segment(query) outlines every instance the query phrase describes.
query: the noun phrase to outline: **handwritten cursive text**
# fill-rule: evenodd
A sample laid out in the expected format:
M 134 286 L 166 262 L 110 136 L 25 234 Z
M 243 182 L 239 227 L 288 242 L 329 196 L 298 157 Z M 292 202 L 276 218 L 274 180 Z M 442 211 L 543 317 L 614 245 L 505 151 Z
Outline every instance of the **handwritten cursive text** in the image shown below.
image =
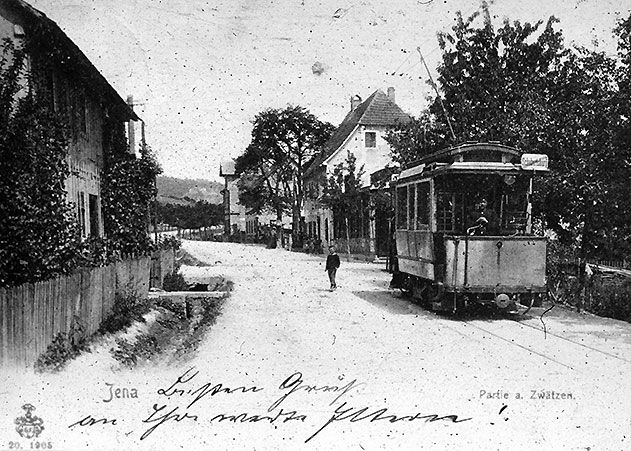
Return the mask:
M 432 422 L 442 420 L 454 423 L 458 423 L 471 420 L 471 418 L 458 419 L 458 415 L 453 415 L 439 416 L 435 414 L 423 415 L 419 413 L 408 415 L 399 416 L 392 414 L 385 415 L 388 410 L 387 408 L 379 409 L 369 413 L 365 413 L 370 409 L 368 407 L 358 408 L 352 407 L 346 408 L 346 402 L 343 402 L 340 406 L 336 408 L 333 416 L 321 427 L 305 441 L 306 444 L 330 424 L 336 421 L 342 421 L 347 420 L 352 423 L 356 422 L 365 421 L 373 422 L 381 420 L 386 420 L 391 423 L 395 423 L 401 421 L 407 421 L 424 420 L 427 422 Z

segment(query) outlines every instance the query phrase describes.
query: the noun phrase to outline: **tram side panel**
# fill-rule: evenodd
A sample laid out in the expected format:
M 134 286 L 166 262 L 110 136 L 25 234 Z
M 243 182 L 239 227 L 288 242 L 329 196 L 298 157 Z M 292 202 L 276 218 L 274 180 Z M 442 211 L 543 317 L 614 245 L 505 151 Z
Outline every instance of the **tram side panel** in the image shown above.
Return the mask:
M 546 240 L 542 237 L 529 236 L 525 237 L 457 237 L 445 239 L 446 257 L 444 285 L 447 291 L 464 291 L 486 293 L 504 293 L 545 292 L 546 288 L 545 275 L 546 253 Z
M 433 236 L 430 231 L 420 230 L 411 231 L 405 230 L 397 230 L 396 233 L 397 258 L 400 272 L 408 274 L 425 279 L 434 280 L 435 276 L 434 256 L 433 247 Z

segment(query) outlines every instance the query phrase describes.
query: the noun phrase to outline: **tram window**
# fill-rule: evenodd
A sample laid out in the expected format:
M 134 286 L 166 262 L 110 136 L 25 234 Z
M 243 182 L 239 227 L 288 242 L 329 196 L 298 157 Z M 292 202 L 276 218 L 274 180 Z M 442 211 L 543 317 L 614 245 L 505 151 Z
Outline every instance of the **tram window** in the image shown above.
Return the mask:
M 465 197 L 464 193 L 444 192 L 439 192 L 437 196 L 437 209 L 436 214 L 438 231 L 445 232 L 449 232 L 464 233 L 464 223 L 463 225 L 465 214 L 464 208 L 465 202 Z
M 397 187 L 397 228 L 402 229 L 407 229 L 407 186 Z
M 509 233 L 519 231 L 526 232 L 528 218 L 527 215 L 527 210 L 528 202 L 526 193 L 512 193 L 510 194 L 504 194 L 502 201 L 502 228 L 509 232 Z
M 429 226 L 429 184 L 430 183 L 426 182 L 416 185 L 416 228 L 417 230 L 422 228 L 422 226 Z
M 453 231 L 455 227 L 454 220 L 454 210 L 453 193 L 445 192 L 439 192 L 437 198 L 437 226 L 439 231 L 444 231 L 448 232 Z

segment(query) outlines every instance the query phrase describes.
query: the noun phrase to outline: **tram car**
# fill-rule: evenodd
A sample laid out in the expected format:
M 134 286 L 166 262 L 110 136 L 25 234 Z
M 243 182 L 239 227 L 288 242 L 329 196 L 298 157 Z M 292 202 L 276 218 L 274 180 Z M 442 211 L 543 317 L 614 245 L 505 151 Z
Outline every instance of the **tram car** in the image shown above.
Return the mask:
M 514 147 L 492 143 L 467 143 L 428 155 L 415 162 L 393 178 L 395 205 L 395 232 L 396 250 L 392 286 L 403 290 L 428 303 L 435 310 L 456 312 L 472 303 L 491 304 L 508 311 L 517 311 L 520 305 L 531 307 L 537 296 L 546 292 L 546 238 L 533 235 L 531 218 L 533 183 L 535 176 L 549 172 L 547 155 L 523 153 Z

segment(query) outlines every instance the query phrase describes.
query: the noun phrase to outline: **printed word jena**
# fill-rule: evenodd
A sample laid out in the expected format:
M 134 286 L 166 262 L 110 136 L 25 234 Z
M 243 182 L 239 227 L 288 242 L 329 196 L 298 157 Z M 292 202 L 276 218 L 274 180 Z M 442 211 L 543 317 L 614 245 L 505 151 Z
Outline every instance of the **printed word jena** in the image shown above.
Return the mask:
M 137 389 L 135 388 L 130 388 L 124 387 L 120 388 L 118 387 L 114 388 L 114 384 L 108 383 L 104 384 L 109 387 L 108 392 L 108 397 L 105 399 L 103 399 L 103 402 L 110 402 L 114 399 L 129 398 L 138 398 Z

